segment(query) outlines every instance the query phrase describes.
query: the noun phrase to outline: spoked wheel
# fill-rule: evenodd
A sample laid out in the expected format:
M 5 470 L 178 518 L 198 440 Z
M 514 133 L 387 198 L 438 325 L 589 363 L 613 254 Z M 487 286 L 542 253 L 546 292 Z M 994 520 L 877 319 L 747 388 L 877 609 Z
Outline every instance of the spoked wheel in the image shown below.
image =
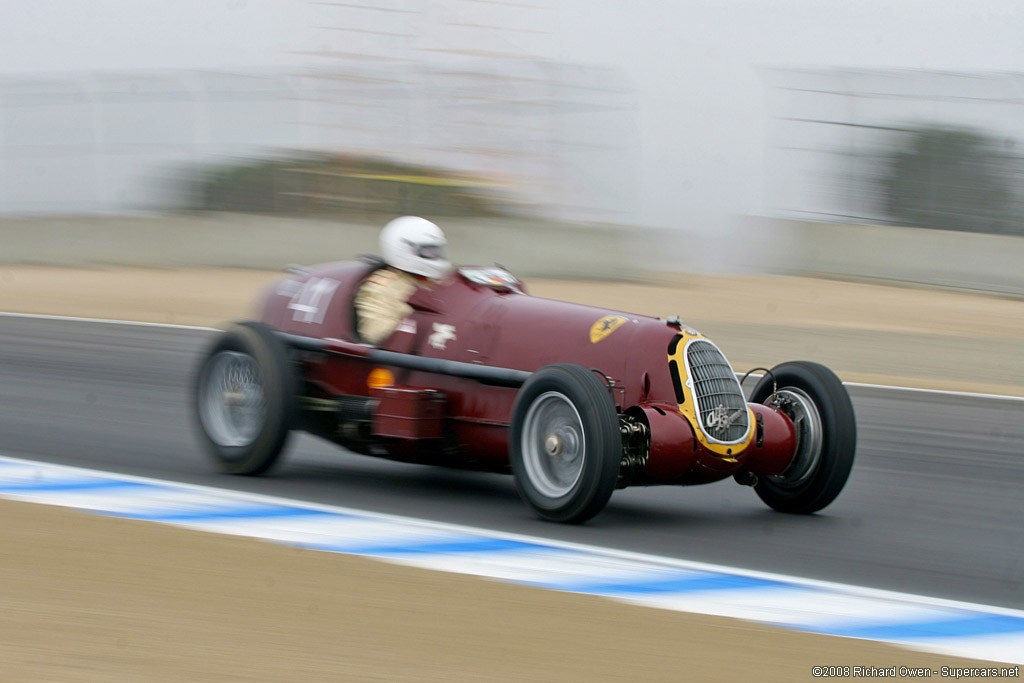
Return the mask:
M 622 447 L 616 409 L 605 382 L 592 371 L 578 365 L 560 364 L 545 367 L 533 374 L 519 392 L 513 410 L 510 439 L 510 458 L 517 488 L 522 498 L 544 519 L 571 523 L 582 522 L 594 516 L 605 506 L 617 483 Z
M 784 512 L 807 514 L 823 509 L 839 495 L 849 476 L 853 464 L 856 447 L 856 421 L 849 395 L 839 379 L 831 370 L 817 363 L 799 361 L 780 364 L 759 382 L 752 392 L 751 401 L 775 406 L 791 419 L 796 429 L 796 453 L 788 468 L 781 475 L 760 477 L 755 489 L 760 498 L 773 509 Z M 778 388 L 773 395 L 773 384 Z
M 207 451 L 224 471 L 236 474 L 256 475 L 265 472 L 276 462 L 285 445 L 295 414 L 296 380 L 284 346 L 269 327 L 260 323 L 244 322 L 232 326 L 217 339 L 202 361 L 196 378 L 195 393 L 195 412 L 201 438 Z

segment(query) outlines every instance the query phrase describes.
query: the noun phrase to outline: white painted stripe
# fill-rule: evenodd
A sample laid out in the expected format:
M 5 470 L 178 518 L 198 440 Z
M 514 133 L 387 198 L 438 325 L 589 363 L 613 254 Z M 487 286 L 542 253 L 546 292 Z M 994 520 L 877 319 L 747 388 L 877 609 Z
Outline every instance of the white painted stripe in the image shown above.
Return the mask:
M 221 330 L 213 327 L 195 326 L 175 324 L 66 316 L 9 312 L 0 312 L 0 316 L 75 322 L 98 323 L 189 330 L 216 332 Z M 845 386 L 877 389 L 926 393 L 964 397 L 1003 400 L 1024 401 L 1024 397 L 1009 395 L 931 389 L 893 385 L 887 385 L 851 382 L 842 382 Z M 764 375 L 751 373 L 748 378 L 760 379 Z M 737 379 L 742 378 L 745 373 L 736 372 Z
M 900 386 L 853 382 L 844 381 L 843 385 L 849 387 L 922 393 L 972 398 L 1001 400 L 1024 401 L 1024 397 L 1012 395 L 995 394 L 947 390 Z M 747 379 L 761 379 L 765 375 L 751 373 Z M 737 379 L 741 379 L 745 373 L 736 372 Z
M 823 631 L 885 622 L 893 624 L 942 620 L 965 614 L 964 611 L 930 607 L 891 600 L 870 599 L 857 596 L 796 586 L 776 589 L 755 589 L 740 591 L 712 591 L 688 594 L 644 597 L 631 597 L 617 596 L 617 600 L 633 604 L 720 616 L 749 619 L 791 628 L 810 628 Z
M 625 581 L 644 569 L 643 563 L 618 561 L 614 558 L 596 556 L 552 546 L 545 548 L 490 554 L 482 553 L 455 557 L 440 555 L 417 557 L 395 558 L 391 560 L 405 565 L 446 572 L 481 576 L 487 578 L 530 585 L 569 585 L 579 582 L 582 575 L 594 580 Z
M 15 317 L 33 319 L 73 322 L 98 323 L 131 326 L 136 326 L 203 331 L 217 331 L 217 328 L 177 324 L 137 321 L 55 315 L 21 313 L 17 312 L 0 312 L 0 317 Z
M 152 505 L 145 494 L 123 495 L 112 497 L 109 492 L 104 493 L 93 491 L 87 493 L 73 492 L 47 492 L 43 491 L 14 493 L 0 487 L 0 495 L 25 502 L 41 503 L 66 507 L 70 507 L 97 512 L 107 512 L 113 514 L 129 514 L 139 509 Z
M 946 390 L 921 388 L 851 382 L 844 382 L 844 386 L 885 390 L 902 391 L 952 396 L 974 398 L 1019 401 L 1024 401 L 1024 397 L 1009 395 L 969 392 Z
M 996 662 L 1011 662 L 1024 665 L 1024 638 L 1024 634 L 1006 634 L 960 638 L 938 639 L 930 641 L 906 641 L 905 644 L 913 647 L 913 649 L 940 654 L 945 654 L 978 660 L 990 660 Z M 1007 659 L 1006 653 L 1017 653 L 1017 657 L 1013 659 Z
M 345 545 L 352 548 L 363 546 L 378 545 L 385 538 L 392 544 L 415 545 L 458 540 L 467 538 L 437 531 L 396 529 L 393 523 L 381 523 L 374 520 L 353 520 L 327 517 L 322 519 L 295 518 L 253 519 L 241 520 L 170 522 L 176 525 L 203 531 L 265 539 L 281 543 L 304 546 Z

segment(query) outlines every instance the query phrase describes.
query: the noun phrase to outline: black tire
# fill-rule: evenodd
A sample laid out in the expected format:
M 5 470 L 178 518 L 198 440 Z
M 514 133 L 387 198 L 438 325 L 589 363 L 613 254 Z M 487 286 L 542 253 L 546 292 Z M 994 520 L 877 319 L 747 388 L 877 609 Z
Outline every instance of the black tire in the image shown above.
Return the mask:
M 809 514 L 823 509 L 839 495 L 849 477 L 854 461 L 857 434 L 855 414 L 848 393 L 837 376 L 825 366 L 813 362 L 796 361 L 779 364 L 757 384 L 751 395 L 751 403 L 771 403 L 774 377 L 780 396 L 784 399 L 780 408 L 795 420 L 798 431 L 797 454 L 789 468 L 780 476 L 760 476 L 755 491 L 764 502 L 777 511 L 800 514 Z M 808 414 L 811 406 L 817 415 Z
M 510 459 L 517 489 L 521 497 L 543 519 L 556 522 L 579 523 L 591 518 L 603 509 L 615 488 L 618 478 L 622 448 L 617 411 L 605 381 L 592 371 L 579 365 L 558 364 L 547 366 L 534 373 L 522 387 L 515 401 L 510 428 Z M 569 458 L 557 459 L 567 453 Z
M 207 351 L 196 373 L 194 389 L 194 414 L 201 440 L 206 451 L 224 472 L 242 475 L 260 475 L 276 464 L 297 416 L 297 379 L 284 344 L 267 325 L 256 322 L 240 322 L 232 325 L 216 339 Z M 219 382 L 222 386 L 218 391 L 211 382 Z M 224 382 L 231 382 L 231 388 L 224 387 Z M 231 400 L 245 405 L 230 405 Z

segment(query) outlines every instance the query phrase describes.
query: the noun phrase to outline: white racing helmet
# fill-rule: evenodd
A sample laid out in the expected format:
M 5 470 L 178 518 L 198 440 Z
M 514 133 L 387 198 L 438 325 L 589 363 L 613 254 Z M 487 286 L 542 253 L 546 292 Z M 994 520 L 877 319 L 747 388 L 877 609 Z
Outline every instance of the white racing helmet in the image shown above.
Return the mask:
M 443 232 L 436 224 L 423 218 L 412 216 L 404 216 L 390 221 L 383 229 L 380 235 L 380 246 L 382 257 L 388 265 L 410 273 L 438 280 L 449 272 L 451 265 L 446 253 L 447 241 Z

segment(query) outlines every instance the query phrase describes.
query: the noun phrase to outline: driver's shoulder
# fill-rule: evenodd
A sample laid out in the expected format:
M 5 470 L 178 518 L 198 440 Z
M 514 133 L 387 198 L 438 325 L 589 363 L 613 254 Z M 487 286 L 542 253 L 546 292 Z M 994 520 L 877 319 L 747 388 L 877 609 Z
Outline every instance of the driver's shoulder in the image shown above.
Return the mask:
M 372 271 L 363 281 L 359 286 L 359 291 L 364 291 L 382 289 L 412 289 L 416 287 L 416 281 L 414 277 L 403 271 L 386 266 Z

